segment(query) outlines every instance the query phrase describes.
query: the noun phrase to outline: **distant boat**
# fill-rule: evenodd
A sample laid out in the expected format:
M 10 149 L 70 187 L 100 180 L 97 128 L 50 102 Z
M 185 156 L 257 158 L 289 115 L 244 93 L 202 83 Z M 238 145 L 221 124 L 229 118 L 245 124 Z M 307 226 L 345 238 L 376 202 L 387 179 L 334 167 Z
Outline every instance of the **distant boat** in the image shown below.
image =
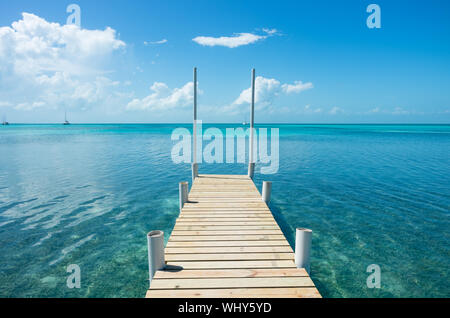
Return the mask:
M 66 111 L 65 113 L 65 119 L 63 125 L 69 125 L 70 124 L 68 120 L 67 121 Z
M 2 123 L 2 125 L 9 125 L 9 122 L 7 122 L 5 117 L 4 116 Z

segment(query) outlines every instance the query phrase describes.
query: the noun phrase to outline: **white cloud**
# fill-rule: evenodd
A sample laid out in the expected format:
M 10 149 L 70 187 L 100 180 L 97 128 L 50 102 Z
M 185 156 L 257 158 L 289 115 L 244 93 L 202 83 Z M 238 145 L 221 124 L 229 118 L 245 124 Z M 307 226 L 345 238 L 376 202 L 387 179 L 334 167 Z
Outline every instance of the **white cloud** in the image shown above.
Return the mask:
M 313 88 L 313 84 L 309 82 L 307 83 L 303 83 L 300 81 L 295 81 L 294 84 L 283 84 L 282 86 L 282 90 L 286 93 L 288 94 L 293 93 L 299 93 L 299 92 Z
M 391 113 L 394 115 L 407 115 L 411 113 L 411 111 L 405 110 L 404 109 L 400 107 L 396 107 Z
M 343 109 L 340 108 L 335 106 L 335 107 L 332 108 L 328 113 L 332 115 L 337 115 L 335 114 L 343 113 Z
M 39 108 L 45 106 L 45 104 L 46 103 L 42 102 L 37 101 L 39 102 L 27 103 L 27 102 L 16 105 L 15 109 L 22 110 L 31 110 L 37 108 Z
M 273 29 L 263 28 L 263 31 L 269 35 L 273 35 L 278 33 L 278 30 L 277 29 Z
M 0 107 L 8 107 L 12 106 L 12 104 L 8 102 L 0 101 Z
M 255 103 L 259 103 L 266 104 L 272 102 L 273 98 L 279 95 L 280 91 L 280 84 L 279 80 L 266 78 L 259 76 L 255 78 Z M 238 98 L 232 103 L 239 105 L 245 103 L 251 103 L 251 86 L 241 92 Z
M 73 106 L 86 107 L 90 102 L 104 101 L 113 94 L 106 92 L 108 87 L 116 86 L 117 83 L 105 77 L 105 71 L 106 62 L 113 52 L 121 48 L 125 47 L 125 43 L 117 39 L 115 30 L 108 27 L 104 30 L 89 30 L 80 28 L 75 25 L 63 25 L 49 22 L 33 14 L 23 12 L 21 20 L 14 22 L 9 26 L 0 27 L 0 100 L 6 101 L 17 109 L 24 110 L 30 110 L 43 107 L 54 109 L 61 107 Z
M 144 45 L 153 45 L 164 44 L 168 42 L 168 40 L 166 39 L 161 39 L 163 40 L 155 41 L 144 41 Z
M 421 112 L 417 112 L 412 110 L 406 110 L 400 107 L 396 107 L 392 109 L 383 109 L 379 107 L 375 107 L 375 108 L 368 110 L 370 111 L 359 112 L 355 112 L 355 114 L 376 115 L 382 115 L 380 114 L 387 115 L 396 115 L 423 114 L 425 114 Z M 428 113 L 433 115 L 433 112 Z
M 193 89 L 194 87 L 193 82 L 189 82 L 180 88 L 175 88 L 171 90 L 165 83 L 155 82 L 149 89 L 153 92 L 142 99 L 134 99 L 127 104 L 127 109 L 132 110 L 163 110 L 172 109 L 178 107 L 183 107 L 189 105 L 193 100 Z
M 310 106 L 312 105 L 307 105 L 303 108 L 302 113 L 307 114 L 317 114 L 322 112 L 322 109 L 320 108 L 314 108 Z
M 279 80 L 257 76 L 255 79 L 255 98 L 256 108 L 260 110 L 272 105 L 273 101 L 279 96 L 285 94 L 299 93 L 305 90 L 310 89 L 313 87 L 312 83 L 303 83 L 299 81 L 294 82 L 294 84 L 281 84 Z M 243 109 L 239 105 L 251 103 L 251 86 L 241 92 L 237 99 L 232 104 L 225 107 L 224 110 L 228 112 L 236 113 Z
M 233 48 L 241 46 L 250 44 L 267 37 L 248 33 L 239 33 L 235 35 L 230 37 L 221 36 L 217 38 L 212 37 L 200 36 L 194 37 L 193 41 L 201 45 L 206 46 L 224 46 L 229 48 Z
M 265 34 L 261 35 L 250 33 L 237 33 L 232 36 L 211 37 L 209 36 L 198 36 L 193 39 L 193 41 L 201 45 L 206 46 L 222 46 L 230 48 L 233 48 L 254 43 L 260 40 L 262 40 L 277 33 L 277 29 L 263 29 Z

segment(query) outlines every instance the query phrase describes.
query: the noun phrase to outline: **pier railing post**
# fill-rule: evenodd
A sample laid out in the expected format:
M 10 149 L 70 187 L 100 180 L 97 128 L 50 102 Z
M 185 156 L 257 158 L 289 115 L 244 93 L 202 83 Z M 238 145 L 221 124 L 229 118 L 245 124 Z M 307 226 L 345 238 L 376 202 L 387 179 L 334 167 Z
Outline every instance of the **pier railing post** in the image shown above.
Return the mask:
M 295 252 L 295 263 L 297 268 L 305 268 L 308 274 L 310 273 L 310 255 L 312 236 L 312 230 L 303 228 L 298 228 L 296 229 Z
M 198 68 L 194 67 L 193 74 L 194 93 L 193 118 L 193 145 L 192 152 L 193 150 L 192 173 L 192 183 L 198 175 L 197 153 L 197 69 Z
M 250 129 L 249 150 L 249 157 L 248 176 L 253 179 L 254 173 L 255 164 L 254 155 L 254 116 L 255 94 L 255 69 L 252 69 L 251 90 L 252 93 L 251 98 L 250 119 Z
M 192 166 L 192 185 L 196 177 L 197 178 L 198 176 L 198 165 L 197 163 L 193 163 Z
M 262 200 L 267 204 L 269 203 L 271 195 L 272 183 L 271 181 L 263 181 L 262 192 Z
M 180 182 L 179 185 L 179 206 L 180 214 L 184 205 L 188 200 L 188 182 Z
M 248 172 L 248 178 L 249 176 L 252 180 L 254 176 L 255 163 L 249 163 Z
M 163 269 L 165 266 L 164 243 L 164 231 L 155 230 L 150 232 L 147 234 L 148 252 L 149 274 L 149 283 L 151 284 L 152 279 L 156 271 Z

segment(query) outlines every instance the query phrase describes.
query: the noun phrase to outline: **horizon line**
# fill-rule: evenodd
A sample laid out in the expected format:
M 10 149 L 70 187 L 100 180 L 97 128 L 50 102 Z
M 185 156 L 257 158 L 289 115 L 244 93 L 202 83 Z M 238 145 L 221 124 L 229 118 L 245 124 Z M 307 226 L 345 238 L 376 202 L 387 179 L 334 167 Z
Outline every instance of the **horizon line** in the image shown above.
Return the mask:
M 263 122 L 255 123 L 253 125 L 268 125 L 272 124 L 279 125 L 450 125 L 450 123 L 428 123 L 424 122 L 420 123 L 382 123 L 384 122 L 374 123 L 363 122 L 359 123 L 341 123 L 337 122 L 329 123 L 297 123 Z M 96 123 L 92 122 L 91 123 L 87 122 L 85 123 L 79 122 L 81 123 L 70 123 L 69 126 L 72 125 L 128 125 L 168 125 L 166 124 L 174 125 L 178 124 L 183 125 L 192 125 L 192 122 L 100 122 Z M 9 122 L 8 124 L 9 126 L 14 125 L 64 125 L 64 123 L 58 122 L 52 122 L 30 123 L 22 122 L 13 123 Z M 242 123 L 230 122 L 202 122 L 202 125 L 208 125 L 213 124 L 224 125 L 228 124 L 237 125 L 242 125 Z M 249 125 L 248 122 L 245 126 Z

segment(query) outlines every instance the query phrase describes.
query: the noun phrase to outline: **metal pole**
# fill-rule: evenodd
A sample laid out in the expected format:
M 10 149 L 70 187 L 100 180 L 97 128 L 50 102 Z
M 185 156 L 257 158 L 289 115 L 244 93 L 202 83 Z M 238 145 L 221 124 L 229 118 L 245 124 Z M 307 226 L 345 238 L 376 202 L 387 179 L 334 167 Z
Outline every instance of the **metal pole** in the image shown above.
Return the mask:
M 310 273 L 310 255 L 312 236 L 312 230 L 307 229 L 303 228 L 296 228 L 295 255 L 295 263 L 297 268 L 305 268 L 308 274 Z
M 197 118 L 197 69 L 195 66 L 193 71 L 194 91 L 194 101 L 193 122 L 193 153 L 192 174 L 192 181 L 193 183 L 195 179 L 198 175 L 197 154 L 197 122 L 196 124 Z
M 255 93 L 255 69 L 252 69 L 252 76 L 251 85 L 252 95 L 251 99 L 250 120 L 250 130 L 249 151 L 249 161 L 248 176 L 253 179 L 255 165 L 253 156 L 254 148 L 254 115 Z
M 149 273 L 149 277 L 150 285 L 155 272 L 164 268 L 165 266 L 164 243 L 164 231 L 155 230 L 157 231 L 152 231 L 147 234 L 148 252 Z

